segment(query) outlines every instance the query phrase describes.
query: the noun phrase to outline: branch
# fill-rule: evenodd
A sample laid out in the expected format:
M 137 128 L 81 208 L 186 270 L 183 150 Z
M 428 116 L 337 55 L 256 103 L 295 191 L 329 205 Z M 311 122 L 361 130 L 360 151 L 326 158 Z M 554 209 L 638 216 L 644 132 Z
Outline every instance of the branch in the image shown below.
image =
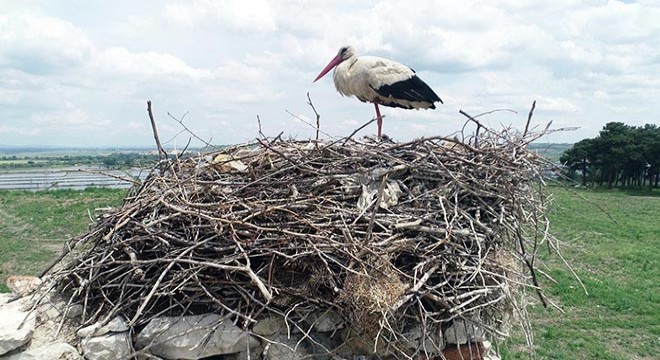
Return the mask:
M 198 136 L 186 126 L 183 122 L 183 120 L 187 114 L 187 112 L 180 118 L 182 119 L 178 119 L 175 117 L 169 112 L 168 111 L 167 115 L 181 125 L 184 129 L 187 132 L 192 136 L 200 141 L 210 148 L 215 148 L 215 146 Z
M 312 109 L 314 112 L 316 116 L 316 136 L 315 140 L 317 141 L 319 140 L 320 122 L 320 116 L 318 112 L 316 110 L 312 102 L 309 91 L 308 93 L 307 91 L 308 104 Z
M 158 150 L 161 160 L 167 159 L 167 154 L 161 144 L 157 130 L 157 129 L 154 117 L 152 111 L 152 104 L 150 100 L 148 100 L 147 103 L 147 109 L 151 124 L 154 137 Z
M 529 127 L 533 115 L 534 109 L 535 111 L 536 100 L 534 100 L 532 104 L 531 108 L 529 112 L 527 120 L 523 134 L 523 138 L 527 135 Z
M 259 137 L 260 135 L 263 140 L 268 139 L 262 131 L 262 126 L 261 121 L 259 115 L 257 115 L 258 129 Z
M 315 129 L 317 133 L 317 140 L 318 138 L 318 134 L 319 132 L 330 138 L 334 138 L 336 137 L 332 135 L 322 131 L 321 132 L 317 125 L 312 124 L 301 117 L 288 110 L 285 110 L 286 114 L 287 113 L 294 118 Z
M 377 120 L 377 118 L 372 118 L 371 120 L 354 130 L 349 136 L 344 139 L 341 139 L 329 145 L 333 145 L 340 141 L 344 140 L 343 144 L 346 145 L 347 142 L 358 132 L 367 126 L 371 124 Z M 385 116 L 382 116 L 382 118 L 385 118 Z

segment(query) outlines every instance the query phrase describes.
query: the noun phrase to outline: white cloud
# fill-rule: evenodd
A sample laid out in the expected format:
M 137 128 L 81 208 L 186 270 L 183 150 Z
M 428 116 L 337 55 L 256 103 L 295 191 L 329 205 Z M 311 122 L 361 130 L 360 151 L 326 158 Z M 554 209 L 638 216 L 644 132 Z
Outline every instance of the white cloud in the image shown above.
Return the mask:
M 126 49 L 121 47 L 115 47 L 102 51 L 96 55 L 91 64 L 93 67 L 111 74 L 138 75 L 157 75 L 161 76 L 174 75 L 181 75 L 195 79 L 211 78 L 212 72 L 207 69 L 196 69 L 189 66 L 181 59 L 169 54 L 162 54 L 151 51 L 138 53 L 132 53 Z
M 571 25 L 572 34 L 579 37 L 585 37 L 599 40 L 604 42 L 617 44 L 622 43 L 641 42 L 649 40 L 660 30 L 660 24 L 657 20 L 660 15 L 660 9 L 652 6 L 646 6 L 636 3 L 624 3 L 620 1 L 608 1 L 597 6 L 577 9 L 568 14 Z
M 61 108 L 41 113 L 37 113 L 33 115 L 33 120 L 34 124 L 40 127 L 51 128 L 73 128 L 77 129 L 86 128 L 103 128 L 111 125 L 111 121 L 107 120 L 101 120 L 91 115 L 86 111 L 76 106 L 70 102 L 66 102 Z
M 269 2 L 264 0 L 251 1 L 237 0 L 214 1 L 208 0 L 195 0 L 168 4 L 164 7 L 163 12 L 164 18 L 178 25 L 189 27 L 198 26 L 207 22 L 217 22 L 220 26 L 232 29 L 264 31 L 274 30 L 276 26 L 271 7 Z
M 655 121 L 660 114 L 660 21 L 660 4 L 643 1 L 628 3 L 601 0 L 477 1 L 419 1 L 412 5 L 387 0 L 285 1 L 169 1 L 164 5 L 154 0 L 140 2 L 116 1 L 110 8 L 86 3 L 68 4 L 34 0 L 18 2 L 0 0 L 0 103 L 4 107 L 0 143 L 85 141 L 89 144 L 150 144 L 152 140 L 144 109 L 146 100 L 151 98 L 164 137 L 176 134 L 180 127 L 165 114 L 190 112 L 186 123 L 206 138 L 222 143 L 242 141 L 256 137 L 256 115 L 260 115 L 264 129 L 276 135 L 281 131 L 302 136 L 314 136 L 314 130 L 285 114 L 285 108 L 310 118 L 314 115 L 305 103 L 309 91 L 322 117 L 322 128 L 332 135 L 345 135 L 374 116 L 373 106 L 337 95 L 329 77 L 312 85 L 312 79 L 343 44 L 353 43 L 362 54 L 388 57 L 411 66 L 446 102 L 433 111 L 413 111 L 385 108 L 385 132 L 401 140 L 440 133 L 449 134 L 461 128 L 465 120 L 457 111 L 465 108 L 471 115 L 499 108 L 515 109 L 519 114 L 504 112 L 483 117 L 490 124 L 524 124 L 531 101 L 538 100 L 535 119 L 542 123 L 552 118 L 556 124 L 582 125 L 581 131 L 561 135 L 566 142 L 595 134 L 607 121 L 624 121 L 635 124 Z M 17 135 L 22 129 L 42 129 L 23 137 Z M 363 132 L 376 132 L 374 125 Z
M 559 97 L 550 97 L 539 95 L 534 97 L 536 100 L 538 105 L 543 107 L 544 110 L 547 111 L 563 113 L 572 113 L 580 111 L 580 107 L 569 100 Z
M 0 14 L 0 65 L 17 69 L 30 73 L 42 74 L 82 65 L 88 59 L 91 48 L 90 42 L 82 31 L 67 21 L 48 16 L 19 14 Z
M 21 91 L 13 89 L 0 89 L 0 105 L 13 105 L 18 104 L 21 98 Z

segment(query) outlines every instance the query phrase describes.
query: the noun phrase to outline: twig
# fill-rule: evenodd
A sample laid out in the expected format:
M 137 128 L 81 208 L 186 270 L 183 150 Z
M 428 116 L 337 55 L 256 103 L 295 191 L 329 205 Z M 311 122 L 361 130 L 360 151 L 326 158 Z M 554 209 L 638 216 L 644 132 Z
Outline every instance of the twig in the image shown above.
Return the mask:
M 205 140 L 200 137 L 195 133 L 188 128 L 183 122 L 183 121 L 185 117 L 188 113 L 187 112 L 179 119 L 175 117 L 169 112 L 167 112 L 167 115 L 181 126 L 183 127 L 184 131 L 188 133 L 195 138 L 206 145 L 208 147 L 215 150 L 215 146 L 208 141 Z
M 153 135 L 155 140 L 160 157 L 161 161 L 167 159 L 167 154 L 165 150 L 161 145 L 156 126 L 155 120 L 152 111 L 152 104 L 150 100 L 148 100 L 147 103 L 147 110 L 152 128 Z
M 532 117 L 535 109 L 536 104 L 536 100 L 534 100 L 528 114 L 528 116 L 524 131 L 522 136 L 524 137 L 528 134 L 529 126 L 531 122 Z
M 340 139 L 330 144 L 333 145 L 339 142 L 343 142 L 344 145 L 357 133 L 369 125 L 378 120 L 376 119 L 378 118 L 374 118 L 369 121 L 354 130 L 349 136 L 344 139 Z M 386 116 L 382 116 L 383 120 Z
M 268 139 L 262 131 L 262 126 L 261 121 L 259 115 L 257 115 L 256 118 L 257 118 L 258 126 L 258 132 L 259 136 L 263 139 Z
M 311 99 L 310 94 L 311 93 L 307 92 L 308 105 L 311 107 L 316 117 L 316 135 L 315 140 L 317 141 L 319 140 L 320 122 L 320 116 L 316 109 L 315 108 Z
M 500 109 L 495 109 L 484 112 L 474 116 L 471 116 L 476 119 L 477 118 L 483 116 L 492 114 L 498 112 L 512 112 L 510 113 L 518 114 L 518 112 L 512 109 L 504 108 Z
M 336 137 L 332 135 L 323 131 L 322 132 L 318 126 L 319 125 L 315 125 L 309 122 L 300 116 L 288 110 L 285 110 L 285 112 L 297 120 L 302 122 L 310 127 L 314 128 L 318 135 L 319 132 L 328 137 L 329 138 L 334 138 Z

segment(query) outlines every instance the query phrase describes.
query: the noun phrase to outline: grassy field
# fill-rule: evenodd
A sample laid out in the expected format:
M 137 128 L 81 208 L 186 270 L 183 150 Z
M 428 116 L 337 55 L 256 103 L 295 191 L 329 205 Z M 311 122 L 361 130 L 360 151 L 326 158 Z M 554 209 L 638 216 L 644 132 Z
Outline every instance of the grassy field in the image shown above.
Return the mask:
M 37 274 L 59 254 L 65 241 L 86 230 L 91 222 L 89 215 L 96 208 L 116 205 L 120 204 L 125 190 L 89 189 L 85 191 L 70 191 L 66 190 L 45 192 L 0 191 L 0 292 L 6 292 L 6 276 L 14 274 Z
M 535 305 L 530 310 L 533 324 L 537 359 L 657 359 L 660 349 L 660 274 L 658 251 L 660 247 L 660 193 L 637 192 L 569 190 L 553 188 L 556 203 L 551 212 L 553 232 L 562 242 L 562 252 L 587 287 L 588 296 L 557 257 L 546 254 L 542 255 L 548 272 L 558 283 L 544 282 L 547 294 L 562 307 L 565 313 Z M 505 346 L 505 350 L 519 350 L 523 341 L 518 337 Z M 519 353 L 505 355 L 507 359 L 527 359 L 528 355 Z M 576 194 L 586 198 L 589 202 L 581 199 Z
M 550 188 L 556 199 L 550 215 L 553 222 L 553 233 L 562 241 L 562 252 L 573 265 L 590 292 L 587 296 L 557 257 L 543 253 L 546 270 L 558 283 L 544 282 L 547 294 L 564 309 L 565 314 L 535 305 L 529 308 L 533 322 L 537 359 L 656 359 L 660 349 L 660 277 L 658 250 L 660 246 L 660 193 L 574 190 L 589 201 L 582 200 L 569 189 Z M 3 283 L 9 274 L 36 274 L 56 256 L 65 240 L 85 230 L 90 222 L 87 212 L 99 207 L 118 205 L 124 192 L 119 190 L 90 190 L 82 192 L 66 191 L 32 193 L 28 192 L 0 192 L 0 291 L 8 291 Z M 501 347 L 505 359 L 527 359 L 522 338 L 517 336 Z M 612 220 L 594 204 L 607 211 Z

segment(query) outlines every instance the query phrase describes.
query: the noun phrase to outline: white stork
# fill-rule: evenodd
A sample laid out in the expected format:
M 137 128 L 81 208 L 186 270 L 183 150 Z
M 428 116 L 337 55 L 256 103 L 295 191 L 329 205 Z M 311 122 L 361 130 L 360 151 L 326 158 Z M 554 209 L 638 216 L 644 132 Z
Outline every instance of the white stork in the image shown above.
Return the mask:
M 344 96 L 354 96 L 363 102 L 372 102 L 375 106 L 378 129 L 378 137 L 381 138 L 382 122 L 382 117 L 379 109 L 379 105 L 409 109 L 435 109 L 434 102 L 444 103 L 431 88 L 417 76 L 414 70 L 402 64 L 383 58 L 372 56 L 358 56 L 354 46 L 343 46 L 337 54 L 320 73 L 313 82 L 318 80 L 334 68 L 333 78 L 337 91 Z

